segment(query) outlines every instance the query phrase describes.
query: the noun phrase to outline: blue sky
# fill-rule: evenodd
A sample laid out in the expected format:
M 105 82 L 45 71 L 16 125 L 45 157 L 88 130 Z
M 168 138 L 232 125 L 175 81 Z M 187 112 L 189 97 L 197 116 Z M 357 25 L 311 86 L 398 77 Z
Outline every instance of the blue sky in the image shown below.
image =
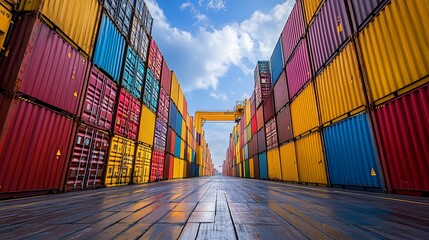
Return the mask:
M 154 19 L 154 24 L 152 34 L 170 68 L 175 71 L 187 99 L 189 112 L 193 115 L 196 110 L 232 110 L 238 100 L 243 100 L 250 97 L 253 91 L 253 71 L 257 60 L 268 60 L 272 52 L 295 1 L 291 0 L 185 0 L 178 1 L 164 0 L 145 0 Z M 204 127 L 206 138 L 210 147 L 214 164 L 218 169 L 224 159 L 230 133 L 235 123 L 206 123 Z

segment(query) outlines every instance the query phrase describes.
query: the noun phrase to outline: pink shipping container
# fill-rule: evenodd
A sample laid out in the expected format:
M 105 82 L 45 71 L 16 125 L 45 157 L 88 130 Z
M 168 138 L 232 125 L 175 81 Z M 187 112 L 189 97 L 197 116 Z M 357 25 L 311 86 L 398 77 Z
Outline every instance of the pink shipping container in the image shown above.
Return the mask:
M 83 107 L 82 112 L 82 117 L 81 117 L 84 122 L 105 130 L 110 130 L 112 126 L 112 123 L 117 92 L 117 87 L 115 83 L 108 78 L 100 71 L 93 65 L 91 72 L 88 83 L 87 90 Z
M 167 123 L 168 121 L 169 108 L 170 102 L 170 98 L 166 90 L 162 87 L 160 89 L 159 99 L 158 97 L 158 102 L 157 117 L 163 121 Z
M 282 44 L 283 48 L 283 52 L 285 63 L 287 62 L 292 53 L 300 39 L 303 35 L 305 31 L 305 26 L 302 8 L 301 0 L 297 0 L 292 10 L 284 27 L 281 37 Z
M 103 174 L 108 152 L 110 138 L 108 133 L 90 126 L 82 125 L 78 129 L 76 139 L 74 145 L 73 153 L 69 167 L 68 174 L 66 181 L 65 190 L 67 191 L 88 189 L 101 187 L 103 183 Z
M 114 132 L 119 135 L 129 139 L 135 140 L 137 138 L 141 106 L 140 102 L 136 99 L 129 93 L 123 89 L 121 89 L 120 94 L 115 123 Z
M 171 72 L 164 58 L 163 62 L 161 76 L 161 85 L 166 91 L 168 95 L 170 95 L 171 89 Z
M 68 163 L 71 151 L 71 144 L 72 134 L 75 130 L 75 125 L 72 120 L 65 116 L 24 99 L 19 100 L 6 98 L 0 98 L 0 187 L 0 199 L 21 192 L 31 192 L 30 194 L 62 191 Z
M 257 130 L 261 130 L 259 129 L 263 128 L 264 124 L 264 117 L 263 108 L 262 106 L 258 108 L 256 112 L 257 124 Z
M 52 30 L 33 15 L 23 15 L 18 21 L 10 40 L 8 57 L 4 58 L 0 68 L 0 88 L 16 90 L 48 104 L 75 115 L 77 114 L 87 71 L 89 65 L 87 60 L 76 50 Z
M 293 55 L 290 61 L 286 66 L 286 71 L 288 79 L 289 96 L 292 98 L 297 94 L 300 89 L 302 89 L 305 84 L 310 80 L 312 76 L 310 68 L 310 64 L 307 45 L 305 38 L 300 44 L 296 51 Z
M 265 123 L 269 120 L 273 118 L 275 114 L 274 103 L 274 93 L 275 92 L 271 91 L 266 100 L 263 104 L 263 111 L 264 115 Z
M 158 150 L 154 149 L 152 153 L 151 173 L 150 180 L 151 182 L 163 180 L 164 174 L 164 164 L 165 152 L 163 151 Z
M 274 87 L 274 93 L 275 111 L 276 113 L 283 107 L 288 103 L 289 99 L 287 84 L 287 81 L 285 71 L 283 71 L 279 78 Z
M 384 168 L 387 172 L 386 177 L 390 183 L 390 188 L 399 193 L 402 191 L 410 191 L 425 192 L 429 191 L 429 127 L 429 85 L 426 85 L 408 94 L 398 98 L 379 107 L 375 112 L 377 134 L 379 147 L 382 152 L 382 157 Z
M 163 66 L 162 64 L 163 60 L 163 57 L 156 43 L 153 39 L 151 39 L 149 51 L 148 62 L 148 68 L 150 68 L 155 78 L 159 81 L 161 78 L 161 70 Z
M 267 150 L 274 148 L 278 146 L 277 132 L 276 119 L 274 118 L 267 122 L 267 123 L 265 127 L 266 139 L 266 144 Z
M 256 115 L 254 115 L 251 120 L 251 131 L 252 137 L 256 132 L 257 134 L 257 122 Z

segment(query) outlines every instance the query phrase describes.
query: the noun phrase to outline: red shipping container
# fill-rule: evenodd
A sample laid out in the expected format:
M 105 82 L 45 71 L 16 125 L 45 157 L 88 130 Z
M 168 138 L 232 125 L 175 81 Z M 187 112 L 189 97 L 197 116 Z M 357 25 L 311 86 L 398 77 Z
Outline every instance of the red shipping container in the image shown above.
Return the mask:
M 277 114 L 278 136 L 279 140 L 279 144 L 281 144 L 293 138 L 293 134 L 291 118 L 290 107 L 289 105 Z
M 123 89 L 121 89 L 120 94 L 115 123 L 114 132 L 119 135 L 129 139 L 135 140 L 137 138 L 141 106 L 140 102 L 136 99 L 129 93 Z
M 173 179 L 174 161 L 174 156 L 168 153 L 165 154 L 164 163 L 164 170 L 163 175 L 164 173 L 164 178 L 162 179 L 166 180 Z
M 82 125 L 78 129 L 76 139 L 74 145 L 73 153 L 69 168 L 65 189 L 67 191 L 88 189 L 102 187 L 103 183 L 103 175 L 105 163 L 107 162 L 107 157 L 110 138 L 108 133 L 90 126 Z
M 165 60 L 164 58 L 163 63 L 161 79 L 161 86 L 165 89 L 168 94 L 169 95 L 170 95 L 171 89 L 171 72 Z
M 274 97 L 274 91 L 271 91 L 268 96 L 264 103 L 263 104 L 263 111 L 264 115 L 265 123 L 269 120 L 273 118 L 275 114 Z
M 253 93 L 251 100 L 251 110 L 250 108 L 251 112 L 251 117 L 255 116 L 256 112 L 256 103 L 254 99 L 254 95 Z
M 425 85 L 417 90 L 396 99 L 379 107 L 375 112 L 376 122 L 379 141 L 379 146 L 384 156 L 384 167 L 387 172 L 386 176 L 390 179 L 391 187 L 394 191 L 400 192 L 401 190 L 414 191 L 429 191 L 429 117 L 429 85 Z
M 116 100 L 117 88 L 116 84 L 109 79 L 94 66 L 93 65 L 90 75 L 86 94 L 81 117 L 84 122 L 105 130 L 110 130 L 112 126 L 112 122 Z
M 287 84 L 287 81 L 285 71 L 283 71 L 280 76 L 274 87 L 274 93 L 275 111 L 276 113 L 283 107 L 288 103 L 289 99 Z
M 257 154 L 253 157 L 254 171 L 254 177 L 255 179 L 259 179 L 260 178 L 259 169 L 259 155 Z
M 166 152 L 169 153 L 174 154 L 175 150 L 175 146 L 176 134 L 173 130 L 172 128 L 168 127 L 167 134 Z
M 278 146 L 277 132 L 276 119 L 274 118 L 267 122 L 265 129 L 266 137 L 266 143 L 267 150 L 274 148 Z
M 161 78 L 161 70 L 163 66 L 162 61 L 163 63 L 163 57 L 156 43 L 153 39 L 151 39 L 149 51 L 148 62 L 148 68 L 150 68 L 155 78 L 159 81 Z
M 164 161 L 165 153 L 166 152 L 155 149 L 154 149 L 152 153 L 151 173 L 150 180 L 151 182 L 163 180 L 164 176 Z
M 265 130 L 263 127 L 262 129 L 258 131 L 257 135 L 258 137 L 257 136 L 258 153 L 262 153 L 262 152 L 266 151 L 266 139 Z
M 264 119 L 263 108 L 262 106 L 258 108 L 256 112 L 257 124 L 257 128 L 259 131 L 262 127 L 263 129 L 264 123 Z
M 256 115 L 254 115 L 251 120 L 251 131 L 252 137 L 256 132 L 257 134 L 257 122 Z
M 72 120 L 65 116 L 36 104 L 28 101 L 4 98 L 0 104 L 0 147 L 0 198 L 7 197 L 8 194 L 25 191 L 38 192 L 58 191 L 62 190 L 71 151 L 71 144 L 72 134 L 75 129 L 75 125 Z
M 80 101 L 87 71 L 89 65 L 87 60 L 69 44 L 33 15 L 25 15 L 20 17 L 10 40 L 8 57 L 6 57 L 0 66 L 0 88 L 7 89 L 12 89 L 23 93 L 43 102 L 71 113 L 77 115 Z
M 160 89 L 160 92 L 158 100 L 158 105 L 157 114 L 158 118 L 167 123 L 168 123 L 168 118 L 170 103 L 170 98 L 168 94 L 164 88 L 162 86 Z

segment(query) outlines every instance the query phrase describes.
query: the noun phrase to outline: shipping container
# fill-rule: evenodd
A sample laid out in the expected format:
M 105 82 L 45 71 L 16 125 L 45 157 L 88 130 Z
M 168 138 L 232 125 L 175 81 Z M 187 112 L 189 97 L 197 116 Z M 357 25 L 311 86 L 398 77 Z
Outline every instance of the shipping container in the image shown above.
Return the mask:
M 248 160 L 249 164 L 249 177 L 251 178 L 255 178 L 254 166 L 254 162 L 253 158 L 251 158 Z
M 89 65 L 88 61 L 76 50 L 47 26 L 33 16 L 24 15 L 20 18 L 16 26 L 16 30 L 11 38 L 8 56 L 2 63 L 0 67 L 0 75 L 3 76 L 0 80 L 0 88 L 15 90 L 30 96 L 35 99 L 42 101 L 52 106 L 76 115 L 77 113 Z
M 159 119 L 156 119 L 155 131 L 154 136 L 154 148 L 160 150 L 165 151 L 167 135 L 167 130 L 168 128 L 166 123 Z
M 267 160 L 267 156 L 266 152 L 260 153 L 258 158 L 259 164 L 259 179 L 268 179 L 268 171 Z
M 156 117 L 154 113 L 150 111 L 150 109 L 145 106 L 142 106 L 140 122 L 140 126 L 139 132 L 138 141 L 146 144 L 150 146 L 154 145 L 154 136 L 156 120 Z
M 143 83 L 144 82 L 145 66 L 143 61 L 131 47 L 128 47 L 127 52 L 127 56 L 126 56 L 124 68 L 122 76 L 122 86 L 135 97 L 140 100 L 141 99 Z
M 296 154 L 295 142 L 293 141 L 292 141 L 285 144 L 280 147 L 280 156 L 282 172 L 282 180 L 287 181 L 297 182 L 299 181 L 298 174 L 298 170 Z
M 360 31 L 367 24 L 371 21 L 385 4 L 389 2 L 389 0 L 369 0 L 365 1 L 355 0 L 348 0 L 348 5 L 351 13 L 353 17 L 352 16 L 353 22 L 353 26 L 355 31 Z
M 137 149 L 134 168 L 133 179 L 133 183 L 145 183 L 149 182 L 150 172 L 150 168 L 152 156 L 152 148 L 144 144 L 139 143 L 137 147 Z
M 374 188 L 381 188 L 383 176 L 378 164 L 378 157 L 376 143 L 371 132 L 371 126 L 368 118 L 366 114 L 361 114 L 346 119 L 333 125 L 323 129 L 324 144 L 326 155 L 326 159 L 329 172 L 330 185 L 351 186 L 356 186 Z
M 88 189 L 103 187 L 103 177 L 105 165 L 107 161 L 107 157 L 110 140 L 109 134 L 103 131 L 87 125 L 80 125 L 77 131 L 77 134 L 72 153 L 72 157 L 68 168 L 68 176 L 65 185 L 65 191 L 81 190 Z
M 268 61 L 258 61 L 255 69 L 254 72 L 255 88 L 254 93 L 255 91 L 255 107 L 259 107 L 263 101 L 265 101 L 266 98 L 272 87 L 271 75 L 270 70 L 270 62 Z
M 174 72 L 172 70 L 171 73 L 171 88 L 170 97 L 172 101 L 173 101 L 176 106 L 178 105 L 178 101 L 179 95 L 178 97 L 179 91 L 179 86 L 177 78 Z
M 312 77 L 310 66 L 310 62 L 308 52 L 307 42 L 303 39 L 300 43 L 293 55 L 290 61 L 286 66 L 286 70 L 288 85 L 289 94 L 290 98 L 294 98 L 296 95 L 306 84 Z
M 337 56 L 316 78 L 315 82 L 317 90 L 317 97 L 319 101 L 322 123 L 325 123 L 352 111 L 364 106 L 365 102 L 363 92 L 362 80 L 360 76 L 353 44 L 351 43 L 346 46 Z
M 261 130 L 259 129 L 263 128 L 264 124 L 264 117 L 263 108 L 262 106 L 258 108 L 256 112 L 257 124 L 257 130 Z
M 179 135 L 176 135 L 175 144 L 174 155 L 177 159 L 178 158 L 181 156 L 181 152 L 182 140 Z
M 315 132 L 296 141 L 296 155 L 298 163 L 298 170 L 299 178 L 300 182 L 308 183 L 312 183 L 326 185 L 327 183 L 327 175 L 326 173 L 324 156 L 322 147 L 321 136 L 320 132 Z
M 97 39 L 93 61 L 96 66 L 104 71 L 108 74 L 111 79 L 118 83 L 120 76 L 123 59 L 124 55 L 125 47 L 125 40 L 110 18 L 107 15 L 103 14 L 102 20 Z
M 152 112 L 156 113 L 157 111 L 160 86 L 159 82 L 154 78 L 150 69 L 147 70 L 146 80 L 144 85 L 143 102 Z
M 174 156 L 168 153 L 165 154 L 164 165 L 164 180 L 168 180 L 173 179 L 174 167 Z
M 161 74 L 161 85 L 166 91 L 168 95 L 170 95 L 171 89 L 171 78 L 172 78 L 170 69 L 169 68 L 165 59 L 164 58 Z
M 272 82 L 274 84 L 276 83 L 279 77 L 285 66 L 283 58 L 283 52 L 282 48 L 281 39 L 278 39 L 278 40 L 271 56 L 270 61 L 270 66 Z
M 100 71 L 94 66 L 92 66 L 87 86 L 87 89 L 84 102 L 83 104 L 81 118 L 84 122 L 105 130 L 109 131 L 111 129 L 114 112 L 114 108 L 116 103 L 117 88 L 116 84 L 107 77 Z
M 171 153 L 169 154 L 174 154 L 175 148 L 176 142 L 175 144 L 176 136 L 176 135 L 172 128 L 169 127 L 167 131 L 167 137 L 166 148 L 166 152 Z
M 163 87 L 161 87 L 159 96 L 158 103 L 157 117 L 166 123 L 168 122 L 169 114 L 170 102 L 170 98 L 166 91 Z
M 151 29 L 148 30 L 145 22 L 148 18 L 152 23 L 152 19 L 149 12 L 148 13 L 147 7 L 143 0 L 136 0 L 136 6 L 135 11 L 132 22 L 130 33 L 130 43 L 132 47 L 136 50 L 138 54 L 143 60 L 146 64 L 149 46 L 149 40 Z
M 261 179 L 260 176 L 259 160 L 259 155 L 257 154 L 253 156 L 254 170 L 254 178 L 257 179 Z
M 301 0 L 296 0 L 291 12 L 282 31 L 281 38 L 283 49 L 283 58 L 285 63 L 287 63 L 294 50 L 305 31 L 305 26 L 302 8 L 302 4 Z
M 168 122 L 170 127 L 175 128 L 176 128 L 177 117 L 178 113 L 177 108 L 171 99 L 170 100 L 169 118 L 169 122 Z
M 267 155 L 268 174 L 268 178 L 271 180 L 281 180 L 282 178 L 282 174 L 281 169 L 282 171 L 280 159 L 279 148 L 278 149 L 277 147 L 270 150 L 268 150 Z
M 12 99 L 0 97 L 0 187 L 0 198 L 7 197 L 8 194 L 27 191 L 36 192 L 61 191 L 63 186 L 72 146 L 71 139 L 74 138 L 75 126 L 72 120 L 65 116 L 24 99 Z
M 88 56 L 92 56 L 92 49 L 94 45 L 96 35 L 99 21 L 101 8 L 99 2 L 96 0 L 71 0 L 53 1 L 45 0 L 42 4 L 41 13 L 47 18 L 54 29 L 61 29 L 62 35 L 63 37 L 70 38 L 73 44 L 77 44 L 77 48 L 85 52 Z
M 364 68 L 369 83 L 369 87 L 372 101 L 384 101 L 389 99 L 381 99 L 390 94 L 390 98 L 396 96 L 395 92 L 423 78 L 417 85 L 425 84 L 429 81 L 427 77 L 429 73 L 429 49 L 427 45 L 427 37 L 429 34 L 429 25 L 423 23 L 429 22 L 429 2 L 424 0 L 404 1 L 399 1 L 395 0 L 386 6 L 374 19 L 358 36 L 363 59 Z M 400 92 L 410 91 L 408 88 Z M 412 89 L 417 86 L 411 86 Z
M 257 141 L 258 149 L 258 153 L 260 153 L 266 151 L 266 139 L 265 130 L 263 127 L 260 131 L 259 129 L 257 136 L 258 134 Z
M 352 32 L 347 12 L 345 1 L 331 0 L 326 0 L 309 28 L 309 40 L 311 48 L 311 52 L 313 59 L 313 64 L 315 73 L 319 72 L 319 70 L 323 68 L 329 59 L 335 55 L 336 51 L 340 49 L 343 45 L 350 37 Z
M 13 15 L 11 9 L 11 7 L 7 7 L 1 4 L 0 5 L 0 32 L 2 33 L 0 36 L 0 61 L 6 49 L 7 45 L 7 41 L 6 41 L 9 36 L 9 34 L 12 29 L 13 23 L 12 19 Z
M 278 145 L 277 131 L 276 118 L 273 118 L 265 125 L 266 141 L 267 150 L 277 147 Z
M 177 135 L 181 137 L 182 137 L 182 131 L 183 119 L 180 113 L 177 113 L 176 117 L 177 117 L 176 121 L 176 125 L 174 129 L 175 130 Z
M 182 90 L 180 84 L 179 85 L 178 91 L 179 89 L 178 98 L 178 102 L 177 104 L 178 110 L 183 116 L 184 112 L 184 95 Z
M 111 141 L 107 166 L 107 170 L 104 183 L 107 186 L 125 185 L 130 183 L 131 179 L 132 164 L 133 164 L 135 149 L 135 145 L 134 141 L 115 135 L 111 140 Z
M 144 0 L 134 0 L 136 1 L 135 6 L 135 16 L 137 16 L 139 20 L 140 23 L 144 25 L 144 29 L 147 35 L 150 36 L 152 32 L 153 18 L 150 13 L 146 3 L 145 4 Z
M 277 122 L 277 132 L 279 144 L 281 144 L 293 138 L 294 137 L 293 133 L 291 115 L 290 111 L 290 107 L 289 105 L 282 109 L 279 113 L 278 113 L 276 118 Z
M 276 113 L 289 102 L 289 98 L 287 82 L 286 75 L 285 71 L 283 71 L 274 87 L 274 97 L 275 109 L 275 113 Z
M 257 134 L 257 122 L 256 115 L 254 115 L 251 120 L 251 136 L 253 136 L 256 132 Z
M 385 175 L 392 189 L 400 194 L 402 190 L 417 191 L 429 191 L 429 175 L 427 174 L 429 170 L 429 153 L 428 149 L 429 143 L 429 85 L 426 85 L 406 95 L 400 97 L 381 106 L 375 111 L 375 115 L 378 135 L 378 142 L 379 148 L 383 155 L 384 165 L 386 173 Z
M 119 100 L 116 115 L 114 130 L 115 134 L 131 139 L 136 140 L 138 133 L 139 120 L 141 108 L 140 102 L 136 99 L 129 93 L 123 89 L 121 89 L 120 92 Z
M 246 178 L 250 178 L 250 173 L 249 162 L 250 161 L 246 160 L 244 162 L 244 176 L 242 177 Z
M 319 7 L 322 2 L 324 2 L 324 0 L 302 0 L 303 5 L 303 9 L 306 21 L 306 25 L 308 26 L 312 19 Z
M 150 42 L 148 61 L 148 67 L 151 71 L 153 75 L 157 81 L 160 81 L 161 77 L 161 70 L 163 66 L 162 61 L 163 61 L 163 57 L 161 52 L 158 47 L 156 43 L 152 38 Z
M 294 136 L 298 136 L 319 126 L 319 119 L 315 96 L 314 91 L 313 83 L 311 82 L 298 96 L 291 104 L 291 112 L 293 128 Z
M 122 33 L 122 34 L 128 38 L 130 30 L 130 28 L 133 12 L 134 4 L 135 0 L 104 0 L 104 6 L 106 10 L 118 26 Z

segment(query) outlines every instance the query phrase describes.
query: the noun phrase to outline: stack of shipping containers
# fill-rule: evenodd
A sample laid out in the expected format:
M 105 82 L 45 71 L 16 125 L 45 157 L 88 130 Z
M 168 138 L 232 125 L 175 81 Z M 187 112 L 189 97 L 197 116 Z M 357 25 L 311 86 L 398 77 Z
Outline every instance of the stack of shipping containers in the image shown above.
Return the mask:
M 257 178 L 381 191 L 424 195 L 429 192 L 428 177 L 426 173 L 429 167 L 427 146 L 429 142 L 428 94 L 429 63 L 426 37 L 429 33 L 429 29 L 424 23 L 428 21 L 429 3 L 423 0 L 402 1 L 398 0 L 343 1 L 329 0 L 305 1 L 297 0 L 286 23 L 270 59 L 270 69 L 273 85 L 263 102 L 263 114 L 258 113 L 257 92 L 259 88 L 255 85 L 255 92 L 250 101 L 256 107 L 251 107 L 251 125 L 259 129 L 259 123 L 264 124 L 265 132 L 256 134 L 259 141 L 253 141 L 254 135 L 248 145 L 248 160 L 254 162 L 257 157 L 259 164 L 259 176 L 256 175 L 256 163 L 248 176 Z M 223 168 L 226 175 L 243 176 L 231 171 L 232 154 L 228 152 Z M 267 162 L 267 172 L 260 167 Z M 246 137 L 244 132 L 237 138 Z M 264 121 L 258 120 L 259 115 Z
M 153 20 L 143 0 L 117 0 L 100 2 L 96 0 L 70 0 L 60 1 L 41 0 L 29 1 L 0 1 L 0 26 L 1 30 L 0 81 L 0 193 L 2 198 L 12 195 L 67 191 L 161 180 L 166 178 L 164 168 L 169 151 L 168 125 L 171 105 L 179 105 L 177 117 L 182 124 L 173 127 L 181 141 L 176 157 L 183 161 L 185 157 L 185 149 L 189 146 L 195 151 L 195 144 L 189 143 L 186 134 L 194 132 L 187 110 L 186 101 L 180 88 L 171 87 L 172 81 L 178 84 L 151 35 Z M 178 177 L 187 177 L 188 164 L 181 164 L 182 170 Z M 173 99 L 174 104 L 170 104 L 171 95 L 178 97 Z

